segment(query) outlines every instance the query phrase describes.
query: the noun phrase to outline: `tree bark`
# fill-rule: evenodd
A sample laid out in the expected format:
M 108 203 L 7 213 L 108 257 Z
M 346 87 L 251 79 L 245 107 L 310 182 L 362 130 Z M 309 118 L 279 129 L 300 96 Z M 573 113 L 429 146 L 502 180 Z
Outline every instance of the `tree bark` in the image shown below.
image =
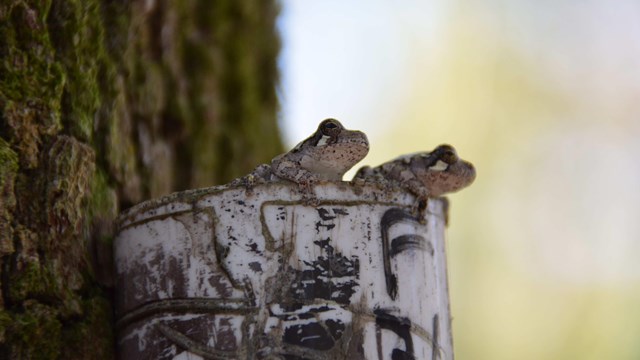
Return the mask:
M 0 3 L 0 271 L 0 359 L 105 359 L 113 357 L 113 314 L 111 302 L 113 221 L 119 212 L 143 200 L 179 190 L 223 183 L 282 152 L 276 121 L 277 102 L 275 87 L 278 79 L 276 61 L 279 45 L 274 23 L 279 9 L 275 1 L 258 2 L 189 0 L 183 1 L 66 0 L 54 1 L 7 0 Z

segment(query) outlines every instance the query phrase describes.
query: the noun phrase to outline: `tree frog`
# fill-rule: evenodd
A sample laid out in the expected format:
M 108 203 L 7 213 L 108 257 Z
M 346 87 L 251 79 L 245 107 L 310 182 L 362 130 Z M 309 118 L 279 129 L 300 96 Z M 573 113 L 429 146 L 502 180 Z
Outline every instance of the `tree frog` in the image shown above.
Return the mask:
M 402 156 L 398 158 L 373 168 L 366 166 L 360 169 L 354 178 L 354 182 L 365 181 L 371 181 L 380 182 L 387 185 L 391 184 L 400 186 L 413 194 L 421 201 L 426 202 L 427 197 L 437 197 L 444 194 L 457 191 L 471 184 L 476 176 L 476 171 L 472 164 L 459 158 L 456 151 L 452 146 L 444 144 L 437 147 L 432 152 L 421 152 Z
M 292 181 L 300 186 L 306 197 L 310 197 L 312 185 L 321 180 L 341 181 L 344 173 L 365 157 L 369 150 L 368 139 L 364 133 L 356 130 L 347 130 L 338 120 L 329 118 L 321 122 L 315 132 L 308 138 L 296 145 L 291 151 L 277 156 L 272 160 L 270 165 L 266 164 L 260 165 L 241 182 L 250 187 L 253 183 L 281 179 Z
M 271 169 L 276 177 L 302 184 L 310 184 L 322 180 L 340 181 L 347 171 L 366 156 L 369 150 L 369 144 L 366 135 L 359 131 L 345 129 L 341 123 L 334 119 L 326 119 L 320 123 L 314 134 L 297 145 L 290 151 L 274 158 L 271 163 Z

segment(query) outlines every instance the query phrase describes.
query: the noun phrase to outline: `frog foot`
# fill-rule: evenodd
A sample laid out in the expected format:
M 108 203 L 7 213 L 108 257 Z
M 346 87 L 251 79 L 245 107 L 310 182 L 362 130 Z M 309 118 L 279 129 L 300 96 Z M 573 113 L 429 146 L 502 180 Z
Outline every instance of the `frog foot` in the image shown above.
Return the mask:
M 411 211 L 419 220 L 420 224 L 426 224 L 426 216 L 429 198 L 430 197 L 427 191 L 424 191 L 421 187 L 416 189 L 411 189 L 410 191 L 415 197 L 412 207 Z
M 412 209 L 415 214 L 417 214 L 417 218 L 419 219 L 420 224 L 426 224 L 426 216 L 428 201 L 428 197 L 418 197 L 415 202 L 414 205 L 414 209 Z
M 298 189 L 302 196 L 302 201 L 305 205 L 314 207 L 318 206 L 320 202 L 316 196 L 313 189 L 315 182 L 311 181 L 303 182 L 299 183 Z

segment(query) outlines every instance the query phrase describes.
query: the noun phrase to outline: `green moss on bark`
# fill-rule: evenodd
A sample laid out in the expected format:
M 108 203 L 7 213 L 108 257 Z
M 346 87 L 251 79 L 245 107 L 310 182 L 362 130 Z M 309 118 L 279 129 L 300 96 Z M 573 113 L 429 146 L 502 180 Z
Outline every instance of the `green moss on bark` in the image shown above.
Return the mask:
M 55 307 L 47 306 L 31 300 L 24 303 L 22 311 L 12 314 L 12 323 L 8 326 L 6 335 L 7 339 L 7 343 L 12 345 L 5 353 L 7 359 L 54 359 L 58 358 L 61 352 L 62 344 L 61 331 L 62 333 L 62 324 L 58 318 L 58 313 Z
M 147 198 L 163 195 L 172 191 L 223 183 L 248 171 L 281 151 L 276 122 L 276 57 L 279 45 L 274 25 L 278 10 L 276 1 L 194 0 L 166 2 L 87 0 L 10 0 L 0 2 L 0 263 L 2 296 L 0 300 L 0 358 L 15 359 L 101 359 L 113 357 L 113 321 L 107 288 L 113 283 L 111 245 L 114 234 L 113 222 L 119 210 Z
M 73 323 L 63 328 L 61 336 L 62 340 L 65 344 L 74 344 L 73 348 L 69 346 L 62 347 L 61 359 L 95 360 L 110 359 L 114 357 L 113 347 L 114 335 L 110 328 L 104 325 L 113 323 L 111 307 L 104 294 L 97 293 L 96 296 L 90 297 L 83 301 L 82 305 L 83 313 L 83 317 L 81 321 Z M 92 338 L 92 342 L 85 341 Z
M 65 85 L 62 101 L 63 123 L 67 131 L 73 136 L 81 140 L 92 142 L 94 115 L 101 99 L 101 91 L 99 85 L 99 75 L 102 68 L 111 65 L 105 55 L 104 46 L 104 28 L 100 11 L 101 2 L 97 0 L 78 0 L 76 1 L 54 1 L 51 7 L 48 22 L 49 33 L 56 50 L 56 58 L 63 67 L 68 80 Z
M 8 143 L 4 139 L 0 138 L 0 257 L 10 253 L 14 251 L 13 243 L 12 239 L 13 235 L 13 230 L 11 224 L 12 214 L 16 205 L 16 201 L 14 191 L 15 178 L 18 170 L 18 155 L 10 148 Z
M 0 52 L 2 60 L 0 64 L 0 84 L 3 97 L 18 102 L 34 101 L 39 103 L 41 107 L 56 112 L 59 108 L 59 101 L 65 82 L 61 65 L 55 59 L 55 52 L 51 45 L 49 34 L 46 30 L 46 21 L 51 1 L 42 1 L 35 4 L 19 1 L 6 1 L 0 8 L 0 33 L 3 37 L 0 41 Z
M 0 344 L 4 343 L 6 340 L 7 330 L 12 323 L 13 323 L 13 319 L 12 319 L 10 314 L 4 310 L 0 309 Z

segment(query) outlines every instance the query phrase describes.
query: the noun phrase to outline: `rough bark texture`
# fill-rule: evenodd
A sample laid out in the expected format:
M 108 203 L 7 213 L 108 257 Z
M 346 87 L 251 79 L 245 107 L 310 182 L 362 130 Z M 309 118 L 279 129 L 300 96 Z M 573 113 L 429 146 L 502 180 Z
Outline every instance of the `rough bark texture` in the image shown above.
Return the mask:
M 276 123 L 276 58 L 279 46 L 274 24 L 278 9 L 275 1 L 196 0 L 136 1 L 114 0 L 7 0 L 0 3 L 0 279 L 0 359 L 107 359 L 113 357 L 113 319 L 109 286 L 112 280 L 110 252 L 114 218 L 119 211 L 140 201 L 177 190 L 220 184 L 250 170 L 254 165 L 266 161 L 281 150 Z

